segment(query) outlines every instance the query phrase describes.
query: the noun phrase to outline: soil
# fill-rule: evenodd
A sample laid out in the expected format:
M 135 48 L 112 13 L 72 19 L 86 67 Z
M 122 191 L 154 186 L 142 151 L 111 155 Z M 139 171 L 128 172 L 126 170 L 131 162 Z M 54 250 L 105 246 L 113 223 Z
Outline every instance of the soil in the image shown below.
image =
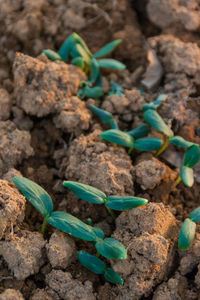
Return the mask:
M 199 40 L 200 16 L 200 4 L 198 0 L 173 0 L 169 1 L 141 0 L 136 1 L 116 0 L 105 1 L 93 0 L 38 0 L 0 1 L 0 186 L 0 300 L 13 299 L 50 300 L 55 299 L 78 300 L 200 300 L 200 228 L 198 224 L 195 241 L 189 251 L 178 251 L 177 242 L 181 223 L 193 209 L 199 206 L 200 184 L 200 164 L 194 168 L 195 182 L 191 189 L 180 183 L 175 189 L 173 184 L 178 175 L 178 170 L 184 151 L 171 145 L 159 158 L 155 158 L 154 153 L 142 153 L 136 150 L 129 156 L 125 148 L 101 140 L 99 134 L 108 127 L 92 114 L 88 108 L 90 102 L 112 113 L 121 130 L 129 130 L 143 123 L 142 105 L 152 101 L 161 93 L 168 93 L 168 98 L 157 110 L 175 134 L 193 142 L 200 144 L 200 44 Z M 105 281 L 103 277 L 92 273 L 80 265 L 77 259 L 77 251 L 85 250 L 95 254 L 91 244 L 68 236 L 48 226 L 44 238 L 40 233 L 42 217 L 21 194 L 12 183 L 12 177 L 20 174 L 40 184 L 52 197 L 55 210 L 67 211 L 85 222 L 90 217 L 94 225 L 102 229 L 107 237 L 111 236 L 122 242 L 128 249 L 128 258 L 124 261 L 107 262 L 124 278 L 124 286 L 115 286 Z M 78 99 L 77 94 L 80 82 L 87 77 L 79 68 L 60 61 L 50 62 L 41 51 L 48 48 L 57 50 L 66 37 L 74 32 L 80 34 L 93 52 L 112 40 L 120 38 L 124 40 L 112 56 L 127 65 L 127 69 L 120 72 L 106 71 L 103 75 L 103 91 L 108 93 L 110 79 L 123 86 L 123 97 L 106 95 L 100 100 L 89 99 L 85 101 Z M 149 199 L 147 206 L 117 213 L 115 222 L 108 214 L 104 206 L 84 202 L 62 186 L 63 180 L 75 180 L 98 188 L 108 195 L 133 195 Z M 152 88 L 144 89 L 142 83 L 149 65 L 148 56 L 149 46 L 162 66 L 163 75 Z M 152 129 L 148 136 L 163 137 Z

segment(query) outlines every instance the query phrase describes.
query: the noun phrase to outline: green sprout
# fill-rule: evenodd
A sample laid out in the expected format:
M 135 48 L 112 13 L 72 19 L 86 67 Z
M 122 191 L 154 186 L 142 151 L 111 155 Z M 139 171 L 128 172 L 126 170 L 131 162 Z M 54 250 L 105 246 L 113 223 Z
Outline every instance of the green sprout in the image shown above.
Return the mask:
M 90 103 L 89 107 L 91 111 L 101 119 L 102 123 L 110 125 L 111 128 L 114 129 L 119 129 L 117 122 L 115 121 L 111 113 L 99 108 L 98 108 L 95 106 L 91 104 Z
M 44 189 L 34 182 L 26 178 L 17 176 L 12 179 L 15 184 L 21 191 L 24 195 L 37 210 L 43 215 L 44 219 L 41 231 L 44 235 L 47 223 L 60 230 L 77 238 L 88 241 L 92 242 L 95 247 L 97 251 L 97 256 L 101 255 L 106 258 L 111 259 L 118 259 L 122 260 L 127 258 L 127 251 L 123 244 L 113 238 L 104 238 L 104 232 L 100 229 L 86 224 L 77 218 L 72 215 L 65 212 L 59 211 L 53 211 L 53 204 L 52 200 L 50 196 Z M 122 284 L 123 282 L 120 276 L 111 269 L 104 268 L 103 272 L 104 276 L 108 281 L 118 284 Z M 82 260 L 89 265 L 91 261 L 91 258 L 87 261 L 86 257 Z M 103 192 L 97 194 L 97 199 L 102 196 Z M 113 280 L 109 277 L 112 277 L 111 274 L 113 274 Z
M 123 90 L 123 89 L 120 85 L 113 81 L 110 82 L 111 88 L 111 92 L 110 90 L 109 95 L 119 95 L 117 96 L 122 97 L 124 96 L 122 92 Z
M 125 69 L 125 65 L 115 59 L 103 58 L 102 57 L 112 52 L 121 42 L 121 40 L 116 40 L 106 45 L 93 55 L 81 37 L 77 34 L 73 32 L 64 42 L 57 53 L 49 49 L 43 51 L 44 54 L 50 59 L 54 61 L 57 60 L 61 60 L 65 62 L 71 57 L 71 63 L 79 67 L 89 76 L 89 80 L 81 83 L 79 91 L 78 96 L 82 99 L 86 97 L 95 99 L 100 97 L 104 94 L 101 87 L 102 81 L 102 76 L 100 70 L 102 68 L 109 68 L 117 70 L 121 70 Z
M 79 198 L 86 201 L 90 203 L 99 204 L 105 204 L 106 207 L 109 212 L 114 219 L 116 217 L 115 216 L 112 210 L 124 211 L 127 210 L 147 204 L 148 200 L 143 198 L 136 197 L 130 196 L 108 196 L 98 189 L 88 185 L 82 183 L 71 181 L 63 181 L 63 186 L 68 188 L 74 192 Z
M 200 222 L 200 207 L 199 207 L 194 210 L 193 210 L 189 216 L 189 218 L 186 218 L 181 227 L 180 233 L 179 236 L 178 245 L 179 249 L 184 250 L 188 250 L 190 247 L 195 237 L 196 226 L 196 222 Z

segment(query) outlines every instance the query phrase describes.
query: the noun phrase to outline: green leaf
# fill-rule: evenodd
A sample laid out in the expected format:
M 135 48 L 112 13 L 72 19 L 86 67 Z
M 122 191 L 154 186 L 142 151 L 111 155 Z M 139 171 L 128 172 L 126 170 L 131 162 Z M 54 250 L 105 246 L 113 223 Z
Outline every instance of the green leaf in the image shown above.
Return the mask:
M 148 137 L 144 138 L 141 138 L 136 140 L 135 143 L 135 147 L 137 150 L 144 151 L 150 151 L 159 150 L 161 148 L 162 144 L 162 140 L 158 138 Z
M 112 129 L 116 129 L 119 130 L 119 127 L 117 123 L 113 118 L 109 123 L 109 124 Z
M 123 283 L 123 280 L 120 275 L 113 270 L 114 269 L 108 268 L 107 268 L 104 274 L 105 279 L 110 282 L 114 284 L 118 284 L 123 285 L 124 281 Z
M 77 218 L 65 212 L 57 211 L 52 213 L 50 217 L 47 218 L 47 222 L 53 226 L 54 227 L 66 233 L 68 233 L 77 238 L 78 238 L 89 241 L 96 241 L 99 239 L 95 232 L 95 231 L 92 226 L 86 224 Z
M 98 60 L 99 66 L 99 67 L 108 68 L 110 68 L 118 70 L 123 70 L 127 67 L 124 64 L 114 59 L 100 59 Z
M 197 208 L 191 212 L 190 217 L 189 215 L 190 220 L 191 218 L 193 222 L 200 222 L 200 207 Z
M 73 33 L 74 39 L 74 40 L 77 45 L 80 44 L 89 57 L 92 58 L 92 54 L 84 41 L 77 33 Z
M 17 176 L 12 179 L 16 186 L 20 189 L 23 194 L 31 203 L 43 216 L 47 216 L 47 215 L 52 213 L 53 209 L 53 203 L 51 198 L 49 194 L 40 186 L 34 182 L 24 177 Z
M 161 103 L 167 99 L 168 95 L 164 94 L 160 94 L 155 101 L 147 104 L 144 104 L 142 108 L 144 112 L 145 111 L 149 109 L 156 110 L 157 108 Z
M 132 136 L 131 136 L 127 133 L 123 132 L 119 130 L 113 129 L 109 130 L 108 130 L 100 134 L 101 137 L 106 140 L 117 144 L 126 147 L 133 148 L 134 146 L 134 140 Z
M 106 45 L 93 55 L 96 58 L 98 58 L 106 55 L 113 51 L 121 42 L 123 40 L 117 39 L 119 40 L 116 40 Z
M 184 156 L 184 160 L 183 162 L 184 166 L 186 166 L 192 168 L 200 161 L 200 149 L 199 145 L 193 144 L 192 146 L 187 149 Z
M 92 58 L 91 61 L 91 72 L 90 81 L 93 85 L 95 83 L 98 77 L 99 73 L 99 66 L 97 60 L 94 58 Z
M 180 176 L 182 180 L 187 187 L 191 187 L 193 185 L 194 181 L 193 169 L 185 166 L 181 166 L 180 169 Z
M 122 260 L 127 258 L 127 251 L 122 243 L 121 243 L 113 238 L 105 238 L 104 240 L 98 241 L 96 242 L 95 246 L 98 252 L 103 256 L 109 259 L 120 259 Z
M 89 107 L 93 113 L 99 117 L 103 123 L 110 123 L 110 121 L 111 121 L 113 117 L 111 113 L 99 108 L 98 108 L 95 106 L 91 104 L 90 103 Z
M 73 58 L 80 57 L 80 55 L 77 49 L 77 44 L 75 44 L 72 49 L 70 53 L 71 57 Z
M 121 86 L 113 81 L 112 80 L 110 84 L 112 89 L 111 90 L 108 94 L 110 95 L 114 95 L 115 94 L 119 96 L 119 97 L 123 97 L 123 92 L 122 94 L 123 88 Z
M 78 254 L 78 259 L 83 266 L 91 271 L 96 274 L 103 274 L 106 267 L 105 263 L 95 256 L 88 253 L 84 251 L 79 251 Z
M 63 186 L 68 188 L 72 190 L 78 197 L 86 201 L 91 203 L 100 204 L 104 203 L 104 198 L 105 200 L 106 196 L 103 192 L 98 189 L 88 185 L 77 182 L 71 181 L 64 181 L 63 184 Z
M 69 55 L 73 48 L 75 43 L 74 35 L 73 34 L 69 36 L 64 42 L 61 46 L 58 52 L 58 53 L 60 56 L 62 60 L 66 62 L 69 56 Z
M 154 128 L 158 131 L 162 132 L 163 133 L 167 136 L 172 137 L 174 135 L 172 130 L 168 127 L 160 116 L 157 112 L 151 109 L 149 109 L 144 112 L 144 118 L 146 121 L 148 123 Z
M 106 199 L 108 199 L 108 202 L 105 203 L 106 206 L 112 209 L 122 211 L 131 209 L 137 207 L 147 204 L 148 200 L 143 198 L 128 196 L 110 196 Z
M 130 135 L 136 139 L 141 138 L 145 136 L 147 136 L 147 135 L 149 132 L 150 131 L 150 127 L 146 124 L 142 124 L 136 128 L 132 130 L 127 132 Z
M 90 98 L 96 99 L 101 97 L 102 95 L 103 97 L 103 92 L 102 88 L 98 86 L 91 88 L 87 86 L 85 87 L 81 89 L 80 88 L 78 92 L 78 96 L 80 99 L 84 99 L 85 97 Z
M 56 52 L 52 50 L 48 49 L 46 49 L 41 52 L 44 53 L 49 59 L 53 61 L 60 60 L 61 60 L 61 59 L 60 55 Z
M 179 136 L 175 136 L 169 139 L 169 141 L 174 145 L 178 147 L 183 147 L 188 148 L 192 146 L 194 144 L 192 143 L 187 141 L 181 137 Z
M 196 224 L 188 218 L 187 217 L 181 227 L 181 228 L 179 236 L 178 245 L 179 249 L 184 250 L 188 250 L 194 239 L 195 238 Z
M 94 232 L 95 232 L 95 233 L 97 237 L 97 238 L 102 239 L 104 239 L 104 233 L 100 228 L 96 227 L 92 227 Z
M 79 55 L 83 57 L 84 61 L 88 64 L 90 64 L 91 60 L 90 56 L 88 54 L 82 46 L 83 45 L 78 44 L 77 43 L 76 48 L 79 53 Z
M 73 58 L 71 62 L 72 64 L 76 66 L 81 68 L 82 70 L 84 67 L 84 59 L 82 57 L 78 56 L 78 57 Z

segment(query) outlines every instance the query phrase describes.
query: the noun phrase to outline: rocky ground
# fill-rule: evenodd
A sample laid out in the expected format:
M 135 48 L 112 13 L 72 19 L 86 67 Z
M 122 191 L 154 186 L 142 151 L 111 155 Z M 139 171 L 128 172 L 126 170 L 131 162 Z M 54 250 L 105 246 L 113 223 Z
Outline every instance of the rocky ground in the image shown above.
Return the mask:
M 199 206 L 200 184 L 200 165 L 195 166 L 195 183 L 192 188 L 186 188 L 182 182 L 174 189 L 173 184 L 178 175 L 178 168 L 183 155 L 183 151 L 170 145 L 160 158 L 155 158 L 153 153 L 134 152 L 129 156 L 126 149 L 114 144 L 102 142 L 99 134 L 107 128 L 87 108 L 92 103 L 112 113 L 122 130 L 130 130 L 143 122 L 142 105 L 155 99 L 160 92 L 168 94 L 168 98 L 159 108 L 159 113 L 176 134 L 196 143 L 200 143 L 200 44 L 199 40 L 200 18 L 200 4 L 198 0 L 174 0 L 166 1 L 146 0 L 128 1 L 68 0 L 6 1 L 0 0 L 0 195 L 0 300 L 22 299 L 41 300 L 47 299 L 86 300 L 200 300 L 200 230 L 198 226 L 195 240 L 190 250 L 183 252 L 177 249 L 177 241 L 181 223 L 193 209 Z M 91 217 L 95 226 L 104 230 L 106 237 L 114 237 L 123 243 L 128 250 L 128 258 L 124 261 L 111 262 L 112 266 L 124 279 L 124 286 L 115 286 L 105 281 L 103 277 L 94 274 L 79 265 L 76 254 L 78 250 L 91 250 L 87 243 L 70 237 L 48 226 L 45 236 L 39 234 L 42 218 L 12 183 L 12 177 L 20 174 L 40 184 L 53 198 L 55 209 L 69 212 L 84 221 Z M 127 64 L 127 69 L 119 72 L 104 72 L 103 89 L 107 93 L 110 79 L 124 86 L 123 97 L 106 95 L 100 100 L 80 100 L 77 95 L 80 82 L 85 79 L 85 74 L 78 68 L 60 61 L 50 62 L 41 51 L 47 48 L 57 50 L 66 37 L 75 31 L 84 38 L 93 52 L 114 39 L 121 38 L 123 42 L 112 56 Z M 62 187 L 63 180 L 74 180 L 97 187 L 108 195 L 133 195 L 149 199 L 147 206 L 119 213 L 114 223 L 104 207 L 84 202 Z M 143 85 L 149 75 L 148 52 L 150 46 L 157 60 L 154 72 L 160 74 L 151 88 Z M 152 130 L 150 136 L 158 135 Z

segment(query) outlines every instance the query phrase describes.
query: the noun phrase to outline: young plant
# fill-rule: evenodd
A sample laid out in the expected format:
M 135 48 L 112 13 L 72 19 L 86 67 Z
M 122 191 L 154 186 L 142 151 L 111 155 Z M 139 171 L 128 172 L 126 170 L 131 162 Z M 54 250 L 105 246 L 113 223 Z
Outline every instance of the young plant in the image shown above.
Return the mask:
M 114 129 L 119 129 L 117 122 L 115 121 L 111 113 L 99 108 L 98 108 L 95 106 L 91 104 L 90 103 L 89 107 L 91 111 L 101 119 L 102 123 L 110 125 L 111 128 Z
M 129 148 L 128 154 L 129 153 L 130 154 L 131 153 L 133 149 L 135 149 L 143 151 L 151 151 L 158 150 L 161 148 L 162 144 L 162 140 L 158 138 L 150 137 L 142 138 L 138 139 L 134 139 L 134 138 L 131 134 L 118 130 L 112 129 L 104 132 L 99 135 L 105 140 L 128 148 Z
M 192 211 L 189 217 L 190 218 L 186 218 L 181 227 L 180 233 L 179 236 L 178 245 L 179 249 L 184 250 L 188 250 L 190 247 L 195 237 L 196 225 L 197 222 L 200 222 L 200 207 L 199 207 Z
M 104 234 L 102 230 L 98 228 L 86 224 L 77 218 L 65 212 L 57 211 L 53 211 L 53 203 L 51 198 L 47 192 L 37 184 L 26 178 L 17 176 L 12 179 L 15 184 L 21 191 L 24 195 L 39 212 L 43 215 L 44 219 L 42 227 L 42 234 L 44 234 L 47 223 L 60 230 L 77 238 L 92 242 L 96 249 L 98 255 L 101 255 L 109 259 L 126 259 L 127 255 L 127 251 L 123 245 L 118 241 L 112 238 L 104 238 Z
M 68 188 L 74 192 L 79 198 L 88 202 L 96 204 L 104 204 L 111 215 L 114 218 L 114 214 L 112 210 L 124 211 L 127 210 L 147 204 L 148 200 L 143 198 L 130 196 L 108 196 L 98 189 L 88 185 L 77 182 L 71 181 L 64 181 L 63 184 L 64 187 Z
M 124 96 L 122 92 L 123 92 L 123 88 L 118 84 L 113 81 L 112 80 L 110 84 L 111 86 L 111 92 L 110 90 L 109 95 L 119 95 L 117 96 L 122 97 Z

